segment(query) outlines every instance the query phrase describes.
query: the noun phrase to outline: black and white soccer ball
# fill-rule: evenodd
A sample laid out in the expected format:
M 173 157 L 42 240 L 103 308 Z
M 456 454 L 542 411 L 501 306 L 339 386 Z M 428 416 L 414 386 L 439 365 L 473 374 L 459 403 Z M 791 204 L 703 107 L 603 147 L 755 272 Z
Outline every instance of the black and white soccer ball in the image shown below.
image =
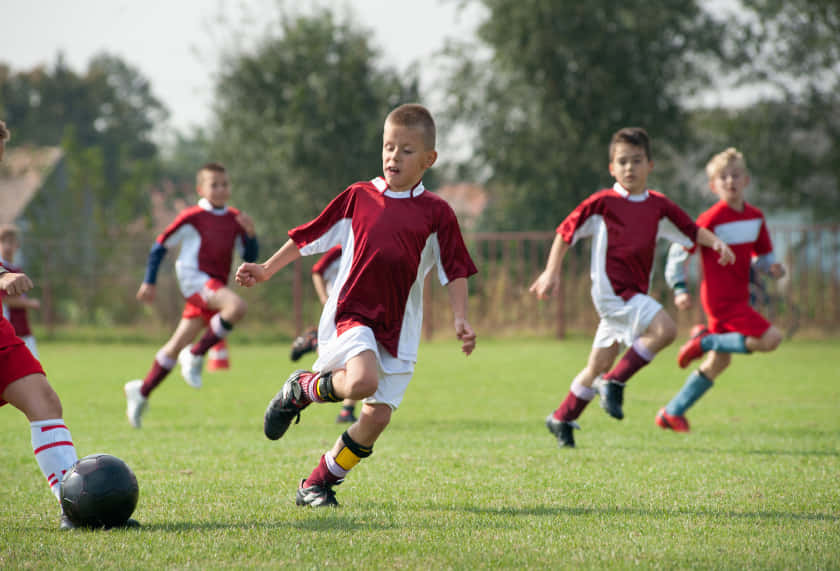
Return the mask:
M 126 524 L 135 509 L 139 496 L 139 487 L 135 475 L 126 463 L 117 457 L 107 454 L 93 454 L 80 459 L 62 478 L 60 501 L 63 511 L 77 527 L 114 527 Z

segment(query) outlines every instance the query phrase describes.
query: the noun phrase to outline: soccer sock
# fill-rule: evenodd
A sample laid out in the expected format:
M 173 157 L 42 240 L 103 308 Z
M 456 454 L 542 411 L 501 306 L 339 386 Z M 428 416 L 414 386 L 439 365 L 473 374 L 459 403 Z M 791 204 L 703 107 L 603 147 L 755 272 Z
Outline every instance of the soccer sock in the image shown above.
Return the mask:
M 335 484 L 342 481 L 350 470 L 358 464 L 360 460 L 372 455 L 372 446 L 363 446 L 357 443 L 350 437 L 346 430 L 341 437 L 343 446 L 334 458 L 329 452 L 322 456 L 319 464 L 306 480 L 303 486 L 309 486 L 315 484 Z
M 716 351 L 726 353 L 749 353 L 746 347 L 746 338 L 743 334 L 735 332 L 720 334 L 711 334 L 701 339 L 701 347 L 704 352 L 709 351 Z
M 640 369 L 652 361 L 656 354 L 643 346 L 638 338 L 625 353 L 613 369 L 602 377 L 606 380 L 624 384 Z
M 191 352 L 195 355 L 204 355 L 212 347 L 227 336 L 233 328 L 233 324 L 226 321 L 217 313 L 210 319 L 209 326 L 203 336 L 191 348 Z
M 152 391 L 157 387 L 175 366 L 176 360 L 168 357 L 161 349 L 157 354 L 150 371 L 147 373 L 140 390 L 141 395 L 147 398 Z
M 582 384 L 578 376 L 572 382 L 569 393 L 559 407 L 554 411 L 553 416 L 557 420 L 569 422 L 577 419 L 586 407 L 593 399 L 596 394 L 595 390 Z
M 698 370 L 691 373 L 688 377 L 683 387 L 671 401 L 666 405 L 665 410 L 669 415 L 677 416 L 681 416 L 709 389 L 713 386 L 713 382 L 709 379 L 701 372 Z
M 300 383 L 305 396 L 311 402 L 315 402 L 319 403 L 326 402 L 341 402 L 343 399 L 336 396 L 333 385 L 331 372 L 323 373 L 310 373 L 301 376 Z
M 56 498 L 60 499 L 60 488 L 61 478 L 77 462 L 77 456 L 70 432 L 62 419 L 51 419 L 31 422 L 31 441 L 33 452 L 41 470 L 46 478 L 47 482 Z

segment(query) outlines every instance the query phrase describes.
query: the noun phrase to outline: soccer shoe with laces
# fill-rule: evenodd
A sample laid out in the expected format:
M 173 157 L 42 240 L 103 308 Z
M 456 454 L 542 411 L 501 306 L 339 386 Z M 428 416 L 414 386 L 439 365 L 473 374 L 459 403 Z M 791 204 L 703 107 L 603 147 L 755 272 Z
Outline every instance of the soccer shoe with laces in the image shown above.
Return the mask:
M 702 339 L 711 333 L 705 327 L 698 329 L 696 325 L 692 330 L 692 336 L 680 349 L 678 353 L 678 364 L 680 368 L 686 368 L 692 361 L 701 357 L 704 352 L 702 348 Z
M 142 417 L 148 405 L 148 399 L 142 395 L 140 390 L 143 384 L 143 380 L 134 380 L 127 382 L 124 386 L 124 392 L 126 397 L 127 405 L 126 415 L 132 427 L 137 429 L 141 428 Z
M 317 329 L 313 329 L 296 338 L 293 343 L 290 355 L 291 361 L 297 361 L 305 354 L 316 349 L 317 349 Z
M 677 415 L 671 415 L 666 412 L 665 408 L 662 408 L 658 413 L 655 420 L 656 424 L 663 429 L 669 429 L 678 432 L 689 432 L 690 430 L 689 423 L 685 416 Z
M 558 447 L 564 447 L 575 448 L 575 442 L 573 432 L 574 429 L 582 429 L 575 421 L 561 421 L 554 418 L 553 414 L 549 414 L 545 422 L 548 429 L 557 439 Z
M 204 359 L 203 355 L 196 355 L 191 352 L 191 347 L 187 346 L 181 350 L 178 356 L 178 361 L 181 368 L 181 373 L 184 380 L 188 385 L 197 389 L 202 387 L 202 372 Z
M 274 440 L 281 438 L 288 429 L 293 418 L 299 424 L 300 418 L 300 412 L 311 403 L 303 401 L 303 389 L 299 380 L 302 375 L 311 373 L 305 370 L 295 370 L 285 382 L 282 388 L 269 403 L 264 416 L 264 432 L 267 438 Z
M 338 507 L 339 505 L 336 499 L 334 490 L 332 489 L 334 485 L 340 484 L 343 480 L 331 485 L 324 485 L 314 484 L 305 488 L 304 485 L 306 480 L 304 477 L 301 481 L 296 493 L 296 505 L 302 506 L 321 507 Z
M 625 386 L 624 384 L 604 379 L 598 379 L 601 381 L 596 385 L 600 396 L 600 406 L 611 416 L 619 420 L 624 419 L 623 407 L 623 393 Z

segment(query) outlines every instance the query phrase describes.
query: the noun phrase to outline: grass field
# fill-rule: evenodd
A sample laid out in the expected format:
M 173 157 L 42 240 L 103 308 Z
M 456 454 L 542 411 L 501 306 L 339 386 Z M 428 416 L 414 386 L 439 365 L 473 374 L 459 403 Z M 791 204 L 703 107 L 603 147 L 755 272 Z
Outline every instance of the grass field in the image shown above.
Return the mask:
M 261 434 L 264 407 L 293 367 L 286 346 L 232 345 L 232 371 L 205 374 L 205 387 L 197 391 L 186 386 L 175 371 L 154 394 L 141 431 L 131 430 L 124 416 L 123 382 L 144 375 L 157 348 L 151 345 L 42 343 L 40 348 L 49 377 L 60 395 L 79 455 L 107 452 L 122 458 L 135 470 L 142 491 L 135 515 L 144 525 L 140 530 L 58 533 L 58 510 L 31 455 L 28 422 L 8 405 L 0 411 L 0 569 L 83 568 L 157 569 L 164 568 L 351 568 L 356 569 L 601 568 L 840 569 L 840 391 L 837 341 L 791 341 L 772 354 L 735 358 L 732 367 L 689 415 L 694 431 L 689 434 L 666 433 L 652 424 L 655 413 L 685 381 L 671 348 L 633 379 L 626 392 L 625 421 L 613 421 L 594 402 L 581 418 L 577 450 L 559 449 L 542 422 L 558 404 L 588 353 L 589 339 L 481 340 L 474 356 L 462 358 L 455 341 L 423 344 L 417 371 L 403 405 L 370 456 L 337 489 L 340 509 L 316 510 L 294 506 L 294 488 L 343 429 L 333 423 L 338 405 L 312 406 L 282 440 L 271 443 Z

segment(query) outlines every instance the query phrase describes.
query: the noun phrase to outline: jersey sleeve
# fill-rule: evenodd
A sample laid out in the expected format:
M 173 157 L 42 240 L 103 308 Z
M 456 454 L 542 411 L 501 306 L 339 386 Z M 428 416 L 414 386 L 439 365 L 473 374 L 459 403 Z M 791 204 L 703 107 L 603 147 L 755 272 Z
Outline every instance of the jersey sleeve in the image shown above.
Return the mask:
M 764 256 L 773 252 L 773 247 L 769 232 L 767 228 L 766 222 L 762 217 L 762 222 L 758 237 L 755 243 L 753 251 L 754 255 L 759 256 Z
M 309 255 L 322 253 L 337 245 L 343 245 L 343 240 L 349 233 L 353 208 L 355 204 L 355 187 L 351 185 L 332 200 L 322 212 L 313 220 L 305 224 L 292 229 L 287 233 L 300 251 L 301 255 Z
M 685 265 L 691 254 L 692 250 L 687 249 L 679 243 L 672 243 L 668 252 L 665 270 L 665 279 L 669 287 L 673 289 L 675 295 L 687 292 L 687 283 Z
M 568 244 L 573 245 L 581 238 L 592 236 L 597 225 L 595 216 L 598 212 L 603 192 L 598 192 L 589 197 L 579 204 L 561 223 L 556 229 L 556 233 L 561 235 L 562 239 Z
M 698 232 L 700 228 L 689 215 L 671 200 L 660 194 L 659 195 L 664 202 L 664 216 L 659 225 L 658 236 L 687 247 L 693 246 L 696 241 Z
M 437 238 L 439 249 L 439 279 L 441 284 L 445 285 L 455 279 L 468 277 L 477 273 L 477 269 L 467 250 L 455 213 L 449 205 L 444 202 L 441 207 L 440 222 L 437 233 Z
M 311 273 L 323 275 L 326 269 L 335 261 L 341 257 L 342 251 L 342 246 L 334 246 L 315 263 L 312 268 Z

